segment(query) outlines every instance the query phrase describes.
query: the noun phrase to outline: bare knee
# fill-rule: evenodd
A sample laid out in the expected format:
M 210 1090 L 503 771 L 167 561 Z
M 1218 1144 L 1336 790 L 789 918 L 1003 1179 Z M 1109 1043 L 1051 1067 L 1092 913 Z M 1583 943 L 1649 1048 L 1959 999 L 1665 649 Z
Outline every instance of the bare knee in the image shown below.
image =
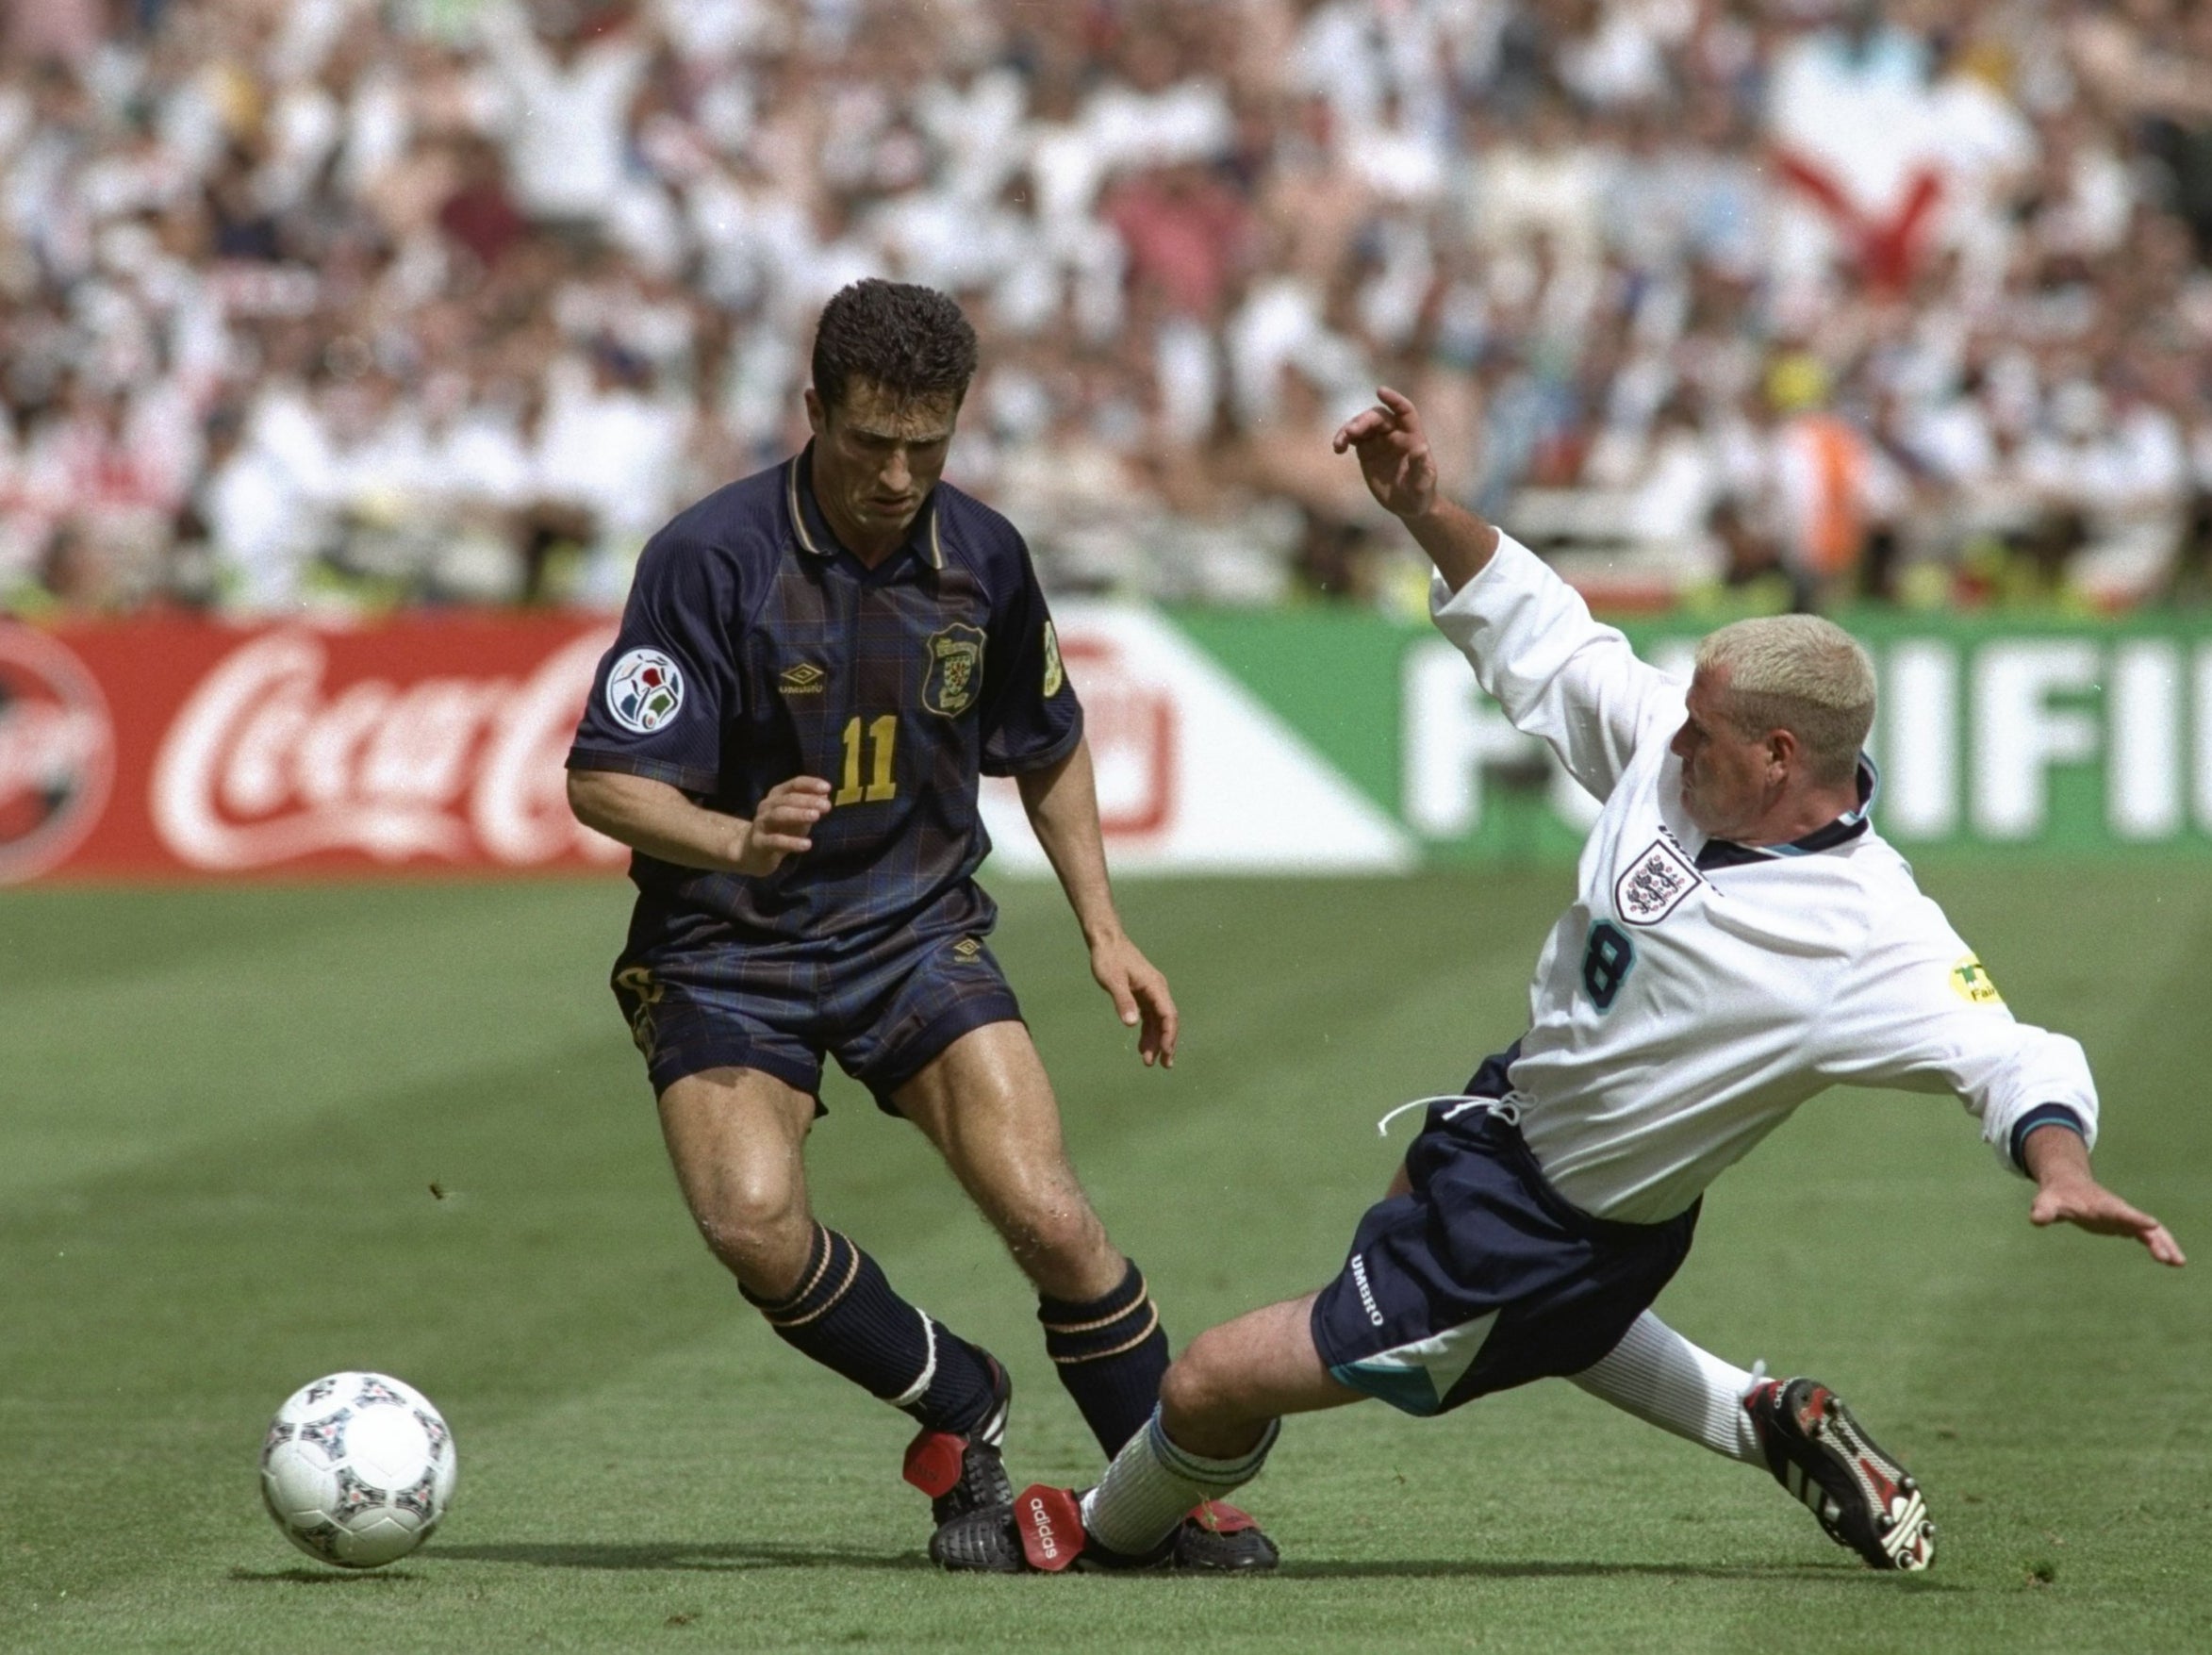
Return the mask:
M 757 1070 L 725 1067 L 677 1080 L 661 1094 L 659 1107 L 664 1134 L 685 1201 L 709 1249 L 755 1297 L 780 1299 L 798 1288 L 814 1235 L 806 1200 L 802 1150 L 816 1107 L 812 1097 Z
M 813 1225 L 801 1186 L 785 1178 L 736 1176 L 721 1183 L 693 1215 L 710 1251 L 754 1295 L 770 1299 L 784 1297 L 798 1288 L 813 1241 Z
M 1254 1446 L 1271 1415 L 1264 1409 L 1255 1409 L 1234 1358 L 1233 1345 L 1217 1328 L 1201 1334 L 1170 1366 L 1160 1386 L 1162 1422 L 1171 1440 L 1195 1452 L 1217 1456 L 1232 1455 Z
M 1127 1264 L 1112 1247 L 1102 1223 L 1073 1185 L 1009 1204 L 997 1216 L 999 1228 L 1017 1265 L 1041 1290 L 1056 1298 L 1079 1301 L 1094 1299 L 1113 1290 L 1120 1281 Z

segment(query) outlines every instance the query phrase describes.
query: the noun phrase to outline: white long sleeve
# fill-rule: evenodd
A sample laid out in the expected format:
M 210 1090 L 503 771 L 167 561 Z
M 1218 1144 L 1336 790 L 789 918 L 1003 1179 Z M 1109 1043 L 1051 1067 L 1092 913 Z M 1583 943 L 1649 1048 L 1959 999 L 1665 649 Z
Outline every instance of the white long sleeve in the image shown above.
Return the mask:
M 1635 751 L 1658 721 L 1679 723 L 1686 685 L 1638 659 L 1623 633 L 1594 621 L 1581 597 L 1529 551 L 1501 531 L 1496 551 L 1482 571 L 1454 594 L 1439 576 L 1431 584 L 1431 612 L 1436 625 L 1468 658 L 1482 687 L 1497 701 L 1515 728 L 1547 741 L 1578 782 L 1601 802 L 1609 796 Z
M 1866 947 L 1859 952 L 1842 992 L 1824 1017 L 1822 1073 L 1835 1082 L 1955 1095 L 1980 1122 L 1982 1134 L 2005 1165 L 2015 1169 L 2013 1130 L 2030 1111 L 2050 1103 L 2072 1110 L 2093 1149 L 2099 1117 L 2098 1099 L 2085 1053 L 2074 1039 L 2015 1020 L 1975 955 L 1952 929 L 1938 905 L 1910 886 L 1908 877 L 1876 897 L 1885 911 Z

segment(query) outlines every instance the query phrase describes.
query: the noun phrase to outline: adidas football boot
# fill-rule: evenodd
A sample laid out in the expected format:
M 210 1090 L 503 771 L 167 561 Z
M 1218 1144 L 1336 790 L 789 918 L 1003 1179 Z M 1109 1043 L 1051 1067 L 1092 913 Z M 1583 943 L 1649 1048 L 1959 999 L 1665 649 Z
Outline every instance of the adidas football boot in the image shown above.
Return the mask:
M 949 1571 L 1006 1573 L 1165 1569 L 1173 1565 L 1176 1536 L 1171 1535 L 1147 1555 L 1132 1556 L 1109 1550 L 1084 1529 L 1080 1493 L 1069 1489 L 1032 1484 L 1005 1506 L 970 1512 L 939 1526 L 929 1547 L 932 1560 Z
M 1816 1380 L 1801 1377 L 1785 1382 L 1767 1381 L 1756 1387 L 1743 1400 L 1774 1477 L 1811 1510 L 1831 1539 L 1857 1551 L 1872 1568 L 1884 1570 L 1920 1570 L 1928 1567 L 1934 1553 L 1935 1529 L 1915 1479 L 1872 1440 L 1839 1398 Z
M 932 1562 L 951 1572 L 1024 1573 L 1027 1565 L 1014 1516 L 1014 1507 L 1010 1504 L 973 1510 L 939 1525 L 932 1536 L 928 1549 Z
M 929 1547 L 933 1560 L 949 1570 L 1005 1573 L 1083 1571 L 1121 1572 L 1170 1568 L 1248 1573 L 1275 1568 L 1279 1552 L 1248 1514 L 1221 1501 L 1208 1501 L 1194 1509 L 1166 1539 L 1147 1554 L 1131 1555 L 1109 1549 L 1085 1529 L 1081 1517 L 1081 1494 L 1072 1490 L 1032 1484 L 1005 1508 L 971 1512 L 940 1526 Z
M 1270 1571 L 1279 1564 L 1279 1550 L 1247 1513 L 1219 1500 L 1207 1500 L 1192 1510 L 1171 1537 L 1171 1562 L 1174 1568 L 1232 1572 Z
M 957 1518 L 979 1512 L 1009 1507 L 1015 1496 L 1003 1465 L 1001 1449 L 1010 1416 L 1012 1389 L 1010 1375 L 997 1360 L 986 1354 L 993 1380 L 993 1403 L 980 1423 L 964 1435 L 924 1429 L 911 1442 L 904 1455 L 903 1479 L 932 1498 L 933 1519 L 940 1528 Z

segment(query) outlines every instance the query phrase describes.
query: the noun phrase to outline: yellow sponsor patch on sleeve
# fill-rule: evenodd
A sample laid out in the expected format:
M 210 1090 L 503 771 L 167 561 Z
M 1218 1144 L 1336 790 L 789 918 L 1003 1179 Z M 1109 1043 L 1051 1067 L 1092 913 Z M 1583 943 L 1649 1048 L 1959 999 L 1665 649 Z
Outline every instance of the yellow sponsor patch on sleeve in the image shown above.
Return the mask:
M 1975 1004 L 2004 1004 L 2003 998 L 1990 977 L 1976 956 L 1970 954 L 1960 959 L 1950 970 L 1949 979 L 1952 988 L 1962 998 Z
M 1049 699 L 1058 694 L 1065 682 L 1065 673 L 1054 624 L 1047 620 L 1043 628 L 1044 670 L 1042 687 L 1043 698 Z

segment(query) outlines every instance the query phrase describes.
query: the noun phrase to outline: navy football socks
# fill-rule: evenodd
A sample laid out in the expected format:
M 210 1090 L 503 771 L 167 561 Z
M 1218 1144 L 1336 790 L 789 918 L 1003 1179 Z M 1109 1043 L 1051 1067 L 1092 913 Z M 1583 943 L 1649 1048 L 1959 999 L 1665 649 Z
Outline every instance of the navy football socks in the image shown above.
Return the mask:
M 1122 1282 L 1105 1296 L 1083 1303 L 1041 1297 L 1038 1315 L 1045 1331 L 1047 1349 L 1064 1384 L 1108 1457 L 1113 1457 L 1151 1417 L 1169 1362 L 1168 1339 L 1139 1268 L 1131 1262 Z
M 780 1301 L 768 1302 L 739 1286 L 784 1341 L 902 1411 L 929 1429 L 963 1435 L 983 1421 L 995 1403 L 991 1366 L 982 1353 L 895 1293 L 878 1264 L 842 1234 L 816 1224 L 809 1259 L 796 1292 Z

